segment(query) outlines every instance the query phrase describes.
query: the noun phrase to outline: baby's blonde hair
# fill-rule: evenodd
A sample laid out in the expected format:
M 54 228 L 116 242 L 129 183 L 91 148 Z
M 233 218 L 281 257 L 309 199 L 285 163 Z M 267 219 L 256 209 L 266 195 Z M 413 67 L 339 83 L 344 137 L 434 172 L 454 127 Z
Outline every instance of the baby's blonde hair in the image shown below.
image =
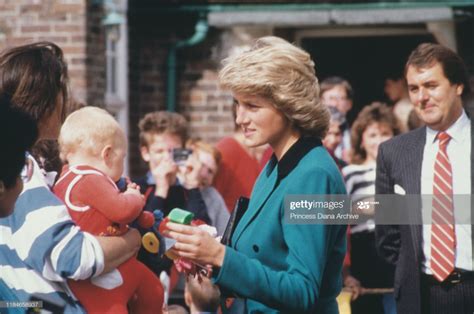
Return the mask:
M 87 106 L 76 111 L 69 115 L 62 126 L 59 137 L 59 141 L 61 157 L 65 162 L 69 154 L 81 153 L 92 156 L 99 156 L 102 149 L 108 144 L 112 145 L 116 144 L 118 136 L 124 134 L 118 123 L 107 111 L 97 107 Z

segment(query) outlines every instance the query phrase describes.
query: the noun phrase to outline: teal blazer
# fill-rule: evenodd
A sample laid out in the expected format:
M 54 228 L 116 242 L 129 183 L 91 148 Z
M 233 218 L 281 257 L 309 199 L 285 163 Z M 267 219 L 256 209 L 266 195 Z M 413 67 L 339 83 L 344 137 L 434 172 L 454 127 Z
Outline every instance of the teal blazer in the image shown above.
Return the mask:
M 287 152 L 278 163 L 274 155 L 258 178 L 253 189 L 248 209 L 237 226 L 231 240 L 231 246 L 226 247 L 225 255 L 222 267 L 214 275 L 214 281 L 222 290 L 231 292 L 246 299 L 247 313 L 338 313 L 336 298 L 342 287 L 342 265 L 346 250 L 346 226 L 332 225 L 316 225 L 288 224 L 284 222 L 284 200 L 286 195 L 295 194 L 346 194 L 344 182 L 336 165 L 319 139 L 305 137 L 298 140 Z

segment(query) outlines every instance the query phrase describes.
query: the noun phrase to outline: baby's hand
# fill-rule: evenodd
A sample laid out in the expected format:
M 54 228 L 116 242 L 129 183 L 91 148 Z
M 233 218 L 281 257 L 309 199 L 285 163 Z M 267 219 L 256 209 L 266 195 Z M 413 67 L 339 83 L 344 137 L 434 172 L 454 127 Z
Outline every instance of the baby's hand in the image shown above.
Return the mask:
M 130 182 L 129 182 L 127 186 L 127 190 L 130 189 L 135 189 L 139 191 L 140 189 L 140 188 L 136 183 Z
M 143 200 L 144 198 L 144 197 L 140 192 L 139 187 L 132 183 L 127 186 L 127 190 L 123 193 L 126 195 L 135 195 L 141 197 Z M 134 185 L 136 186 L 133 186 Z

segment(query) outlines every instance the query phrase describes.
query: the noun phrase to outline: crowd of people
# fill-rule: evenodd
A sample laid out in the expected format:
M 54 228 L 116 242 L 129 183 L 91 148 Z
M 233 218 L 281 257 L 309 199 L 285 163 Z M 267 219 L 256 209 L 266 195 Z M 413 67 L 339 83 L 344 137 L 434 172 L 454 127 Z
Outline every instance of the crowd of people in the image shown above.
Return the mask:
M 353 106 L 355 92 L 345 78 L 333 76 L 319 82 L 310 54 L 279 37 L 262 37 L 249 49 L 224 59 L 219 75 L 220 87 L 232 93 L 235 132 L 214 145 L 188 135 L 188 120 L 178 113 L 163 111 L 149 112 L 139 121 L 139 152 L 149 171 L 141 178 L 125 178 L 123 171 L 128 142 L 118 123 L 106 110 L 90 106 L 71 106 L 67 66 L 60 47 L 47 41 L 8 49 L 0 55 L 0 136 L 4 151 L 0 157 L 0 299 L 13 302 L 43 301 L 42 308 L 55 313 L 218 313 L 337 313 L 342 305 L 335 300 L 342 290 L 350 295 L 352 313 L 472 313 L 474 309 L 473 233 L 470 225 L 456 223 L 455 218 L 466 211 L 455 195 L 472 195 L 471 123 L 468 112 L 463 108 L 463 96 L 469 92 L 467 69 L 458 54 L 438 44 L 421 44 L 411 53 L 404 69 L 387 75 L 384 90 L 390 103 L 374 102 L 363 107 L 353 122 L 346 119 Z M 375 207 L 363 211 L 364 221 L 351 225 L 287 223 L 285 199 L 289 195 L 349 195 L 353 202 L 370 201 L 383 194 L 433 195 L 432 200 L 422 199 L 408 209 L 414 213 L 430 213 L 431 219 L 420 224 L 388 225 L 376 221 Z M 191 225 L 167 221 L 177 207 L 193 214 Z M 181 300 L 170 296 L 180 290 Z

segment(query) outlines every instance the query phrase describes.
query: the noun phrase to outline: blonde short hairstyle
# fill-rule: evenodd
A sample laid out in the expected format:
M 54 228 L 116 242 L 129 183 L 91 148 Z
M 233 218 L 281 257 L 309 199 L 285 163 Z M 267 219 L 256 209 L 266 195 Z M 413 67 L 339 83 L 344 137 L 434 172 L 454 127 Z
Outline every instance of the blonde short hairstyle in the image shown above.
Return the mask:
M 106 111 L 97 107 L 87 106 L 72 113 L 68 116 L 61 128 L 59 139 L 61 158 L 65 161 L 68 154 L 74 154 L 80 152 L 89 155 L 98 156 L 105 145 L 111 144 L 112 145 L 116 143 L 118 136 L 124 134 L 117 121 Z
M 258 39 L 251 49 L 235 56 L 231 56 L 223 61 L 224 66 L 219 73 L 219 80 L 222 88 L 230 90 L 235 93 L 239 93 L 259 96 L 270 100 L 278 111 L 284 114 L 291 124 L 304 135 L 320 137 L 324 137 L 329 125 L 330 115 L 327 108 L 320 102 L 320 92 L 318 80 L 315 74 L 315 65 L 308 53 L 281 38 L 269 36 Z

